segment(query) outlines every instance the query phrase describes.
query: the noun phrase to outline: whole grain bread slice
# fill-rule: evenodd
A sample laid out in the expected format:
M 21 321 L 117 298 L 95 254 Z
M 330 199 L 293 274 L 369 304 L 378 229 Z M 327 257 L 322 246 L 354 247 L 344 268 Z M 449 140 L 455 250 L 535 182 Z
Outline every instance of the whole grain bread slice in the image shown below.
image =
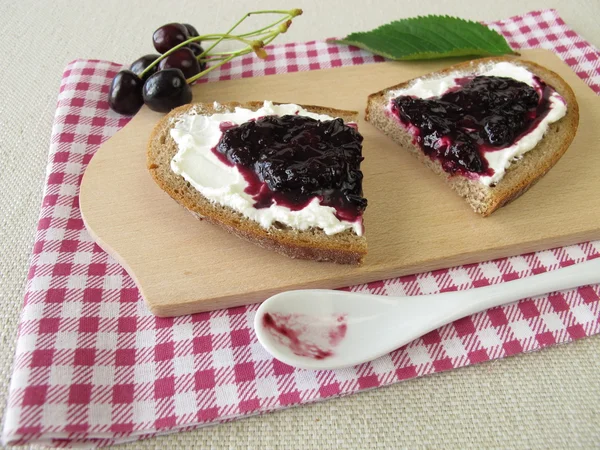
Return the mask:
M 498 62 L 507 61 L 522 66 L 539 77 L 554 88 L 567 102 L 567 113 L 562 119 L 552 124 L 541 141 L 518 161 L 510 165 L 502 179 L 494 186 L 487 186 L 477 181 L 462 176 L 452 175 L 444 171 L 440 162 L 427 156 L 417 144 L 413 143 L 413 138 L 392 114 L 387 111 L 390 91 L 406 88 L 417 79 L 413 79 L 382 90 L 369 96 L 365 119 L 408 151 L 446 181 L 451 188 L 468 202 L 475 211 L 485 217 L 523 194 L 551 169 L 565 153 L 575 136 L 579 121 L 579 113 L 578 104 L 574 93 L 568 84 L 556 73 L 535 63 L 510 57 L 493 57 L 479 59 L 458 64 L 437 72 L 431 73 L 419 78 L 425 79 L 442 77 L 452 72 L 476 73 L 479 67 Z
M 367 252 L 366 238 L 349 230 L 329 236 L 323 230 L 315 228 L 300 231 L 278 223 L 268 229 L 263 228 L 257 223 L 231 208 L 211 202 L 192 186 L 181 176 L 172 171 L 170 165 L 171 160 L 178 150 L 177 145 L 169 133 L 178 116 L 191 112 L 204 115 L 233 111 L 236 106 L 256 110 L 263 106 L 263 102 L 248 102 L 244 103 L 230 102 L 222 104 L 199 103 L 182 106 L 173 110 L 158 122 L 149 139 L 147 151 L 147 166 L 151 175 L 160 188 L 170 195 L 173 199 L 186 208 L 198 219 L 204 219 L 223 228 L 229 232 L 262 247 L 294 258 L 334 262 L 344 264 L 360 264 Z M 309 111 L 340 118 L 347 122 L 357 122 L 358 112 L 340 110 L 324 107 L 308 105 L 299 105 Z

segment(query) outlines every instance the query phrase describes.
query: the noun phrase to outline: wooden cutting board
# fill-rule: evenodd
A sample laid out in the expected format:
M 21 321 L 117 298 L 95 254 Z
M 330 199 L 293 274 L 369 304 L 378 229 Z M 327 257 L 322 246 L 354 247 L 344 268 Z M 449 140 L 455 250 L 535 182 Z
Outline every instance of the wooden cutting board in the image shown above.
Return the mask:
M 485 219 L 478 216 L 438 178 L 405 151 L 363 120 L 367 94 L 456 62 L 450 61 L 384 63 L 261 77 L 197 85 L 194 89 L 194 101 L 233 101 L 264 100 L 321 105 L 361 111 L 359 129 L 364 137 L 364 192 L 369 202 L 365 217 L 369 252 L 362 267 L 293 260 L 243 241 L 208 223 L 198 221 L 157 187 L 146 170 L 146 143 L 151 130 L 161 115 L 144 108 L 120 131 L 100 148 L 86 170 L 80 190 L 80 206 L 86 226 L 99 245 L 118 260 L 135 280 L 151 311 L 158 316 L 174 316 L 259 302 L 280 291 L 302 288 L 334 288 L 550 248 L 600 238 L 600 99 L 556 56 L 547 50 L 524 51 L 522 57 L 539 63 L 561 74 L 574 90 L 579 101 L 581 120 L 579 130 L 571 147 L 555 167 L 524 196 Z

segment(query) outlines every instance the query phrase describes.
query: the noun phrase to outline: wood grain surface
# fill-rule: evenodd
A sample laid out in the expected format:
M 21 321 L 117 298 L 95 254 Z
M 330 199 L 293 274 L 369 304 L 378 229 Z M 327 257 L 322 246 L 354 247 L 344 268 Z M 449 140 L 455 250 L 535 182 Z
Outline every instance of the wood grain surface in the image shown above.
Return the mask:
M 579 130 L 571 147 L 555 167 L 524 196 L 485 219 L 473 213 L 468 205 L 445 186 L 443 182 L 406 152 L 362 119 L 367 95 L 388 86 L 449 65 L 456 61 L 383 63 L 203 84 L 194 87 L 194 101 L 243 101 L 267 99 L 280 102 L 315 104 L 360 111 L 359 131 L 364 135 L 364 192 L 370 203 L 364 216 L 369 252 L 362 267 L 293 260 L 257 247 L 228 234 L 219 228 L 195 219 L 155 185 L 145 167 L 145 147 L 150 131 L 161 116 L 144 108 L 120 131 L 100 148 L 90 163 L 81 184 L 80 205 L 85 224 L 94 239 L 123 265 L 137 283 L 150 310 L 158 316 L 173 316 L 258 302 L 282 290 L 305 288 L 334 288 L 550 248 L 600 238 L 600 128 L 600 99 L 554 54 L 541 50 L 524 51 L 522 57 L 539 63 L 559 73 L 572 87 L 578 98 L 581 118 Z

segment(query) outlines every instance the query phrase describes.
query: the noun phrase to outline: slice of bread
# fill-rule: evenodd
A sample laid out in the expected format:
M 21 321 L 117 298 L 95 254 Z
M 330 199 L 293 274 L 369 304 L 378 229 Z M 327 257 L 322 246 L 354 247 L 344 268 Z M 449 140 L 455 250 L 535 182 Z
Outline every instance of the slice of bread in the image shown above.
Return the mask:
M 171 160 L 178 150 L 178 146 L 171 136 L 170 131 L 177 117 L 194 109 L 196 113 L 206 115 L 231 111 L 236 107 L 242 107 L 255 111 L 263 106 L 263 102 L 251 102 L 243 103 L 232 102 L 218 105 L 200 103 L 187 105 L 177 108 L 161 119 L 155 127 L 150 137 L 147 152 L 147 166 L 155 182 L 176 201 L 187 209 L 196 217 L 220 226 L 229 232 L 269 250 L 273 250 L 293 258 L 335 262 L 343 264 L 360 264 L 367 252 L 366 237 L 355 234 L 351 229 L 329 236 L 322 229 L 313 228 L 301 231 L 276 223 L 268 229 L 261 227 L 259 223 L 244 216 L 230 207 L 217 204 L 207 199 L 181 176 L 174 173 L 170 166 Z M 338 110 L 326 107 L 299 105 L 311 112 L 337 117 L 347 122 L 357 122 L 359 112 Z
M 518 161 L 510 165 L 502 179 L 494 186 L 487 186 L 476 180 L 472 180 L 460 175 L 453 175 L 444 171 L 439 160 L 431 158 L 413 141 L 413 137 L 387 109 L 390 98 L 388 92 L 406 88 L 417 79 L 415 79 L 390 87 L 369 96 L 366 111 L 366 120 L 410 152 L 437 174 L 442 177 L 453 190 L 466 199 L 475 211 L 485 217 L 523 194 L 553 167 L 565 152 L 575 136 L 579 121 L 578 105 L 575 95 L 569 85 L 557 74 L 535 63 L 510 57 L 494 57 L 470 61 L 452 66 L 438 72 L 428 74 L 420 78 L 425 79 L 442 77 L 452 72 L 475 73 L 478 67 L 488 64 L 506 61 L 522 66 L 539 77 L 558 92 L 567 103 L 567 113 L 562 119 L 551 124 L 547 132 L 541 141 Z

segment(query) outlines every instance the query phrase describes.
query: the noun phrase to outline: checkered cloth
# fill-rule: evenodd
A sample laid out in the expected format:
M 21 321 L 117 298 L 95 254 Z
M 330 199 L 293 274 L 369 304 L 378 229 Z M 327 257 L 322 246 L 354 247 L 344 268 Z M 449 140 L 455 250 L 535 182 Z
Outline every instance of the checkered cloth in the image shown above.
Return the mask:
M 135 284 L 120 265 L 95 244 L 84 228 L 78 205 L 78 191 L 83 172 L 97 148 L 129 121 L 109 110 L 106 99 L 109 83 L 122 65 L 96 60 L 77 60 L 68 65 L 62 81 L 52 135 L 45 190 L 26 289 L 3 436 L 5 444 L 43 443 L 53 445 L 106 445 L 191 428 L 355 392 L 437 372 L 574 340 L 600 332 L 600 286 L 587 286 L 489 310 L 447 325 L 378 360 L 345 370 L 327 371 L 298 370 L 273 359 L 259 344 L 251 328 L 257 305 L 169 319 L 153 317 L 146 309 Z M 356 286 L 348 289 L 385 295 L 411 295 L 472 288 L 524 277 L 600 256 L 600 242 L 590 242 L 563 248 Z M 489 25 L 505 35 L 513 47 L 545 47 L 558 53 L 596 92 L 600 92 L 600 53 L 563 23 L 554 10 L 542 10 Z M 319 42 L 273 46 L 266 62 L 247 55 L 210 74 L 208 81 L 376 62 L 383 60 L 358 49 Z

